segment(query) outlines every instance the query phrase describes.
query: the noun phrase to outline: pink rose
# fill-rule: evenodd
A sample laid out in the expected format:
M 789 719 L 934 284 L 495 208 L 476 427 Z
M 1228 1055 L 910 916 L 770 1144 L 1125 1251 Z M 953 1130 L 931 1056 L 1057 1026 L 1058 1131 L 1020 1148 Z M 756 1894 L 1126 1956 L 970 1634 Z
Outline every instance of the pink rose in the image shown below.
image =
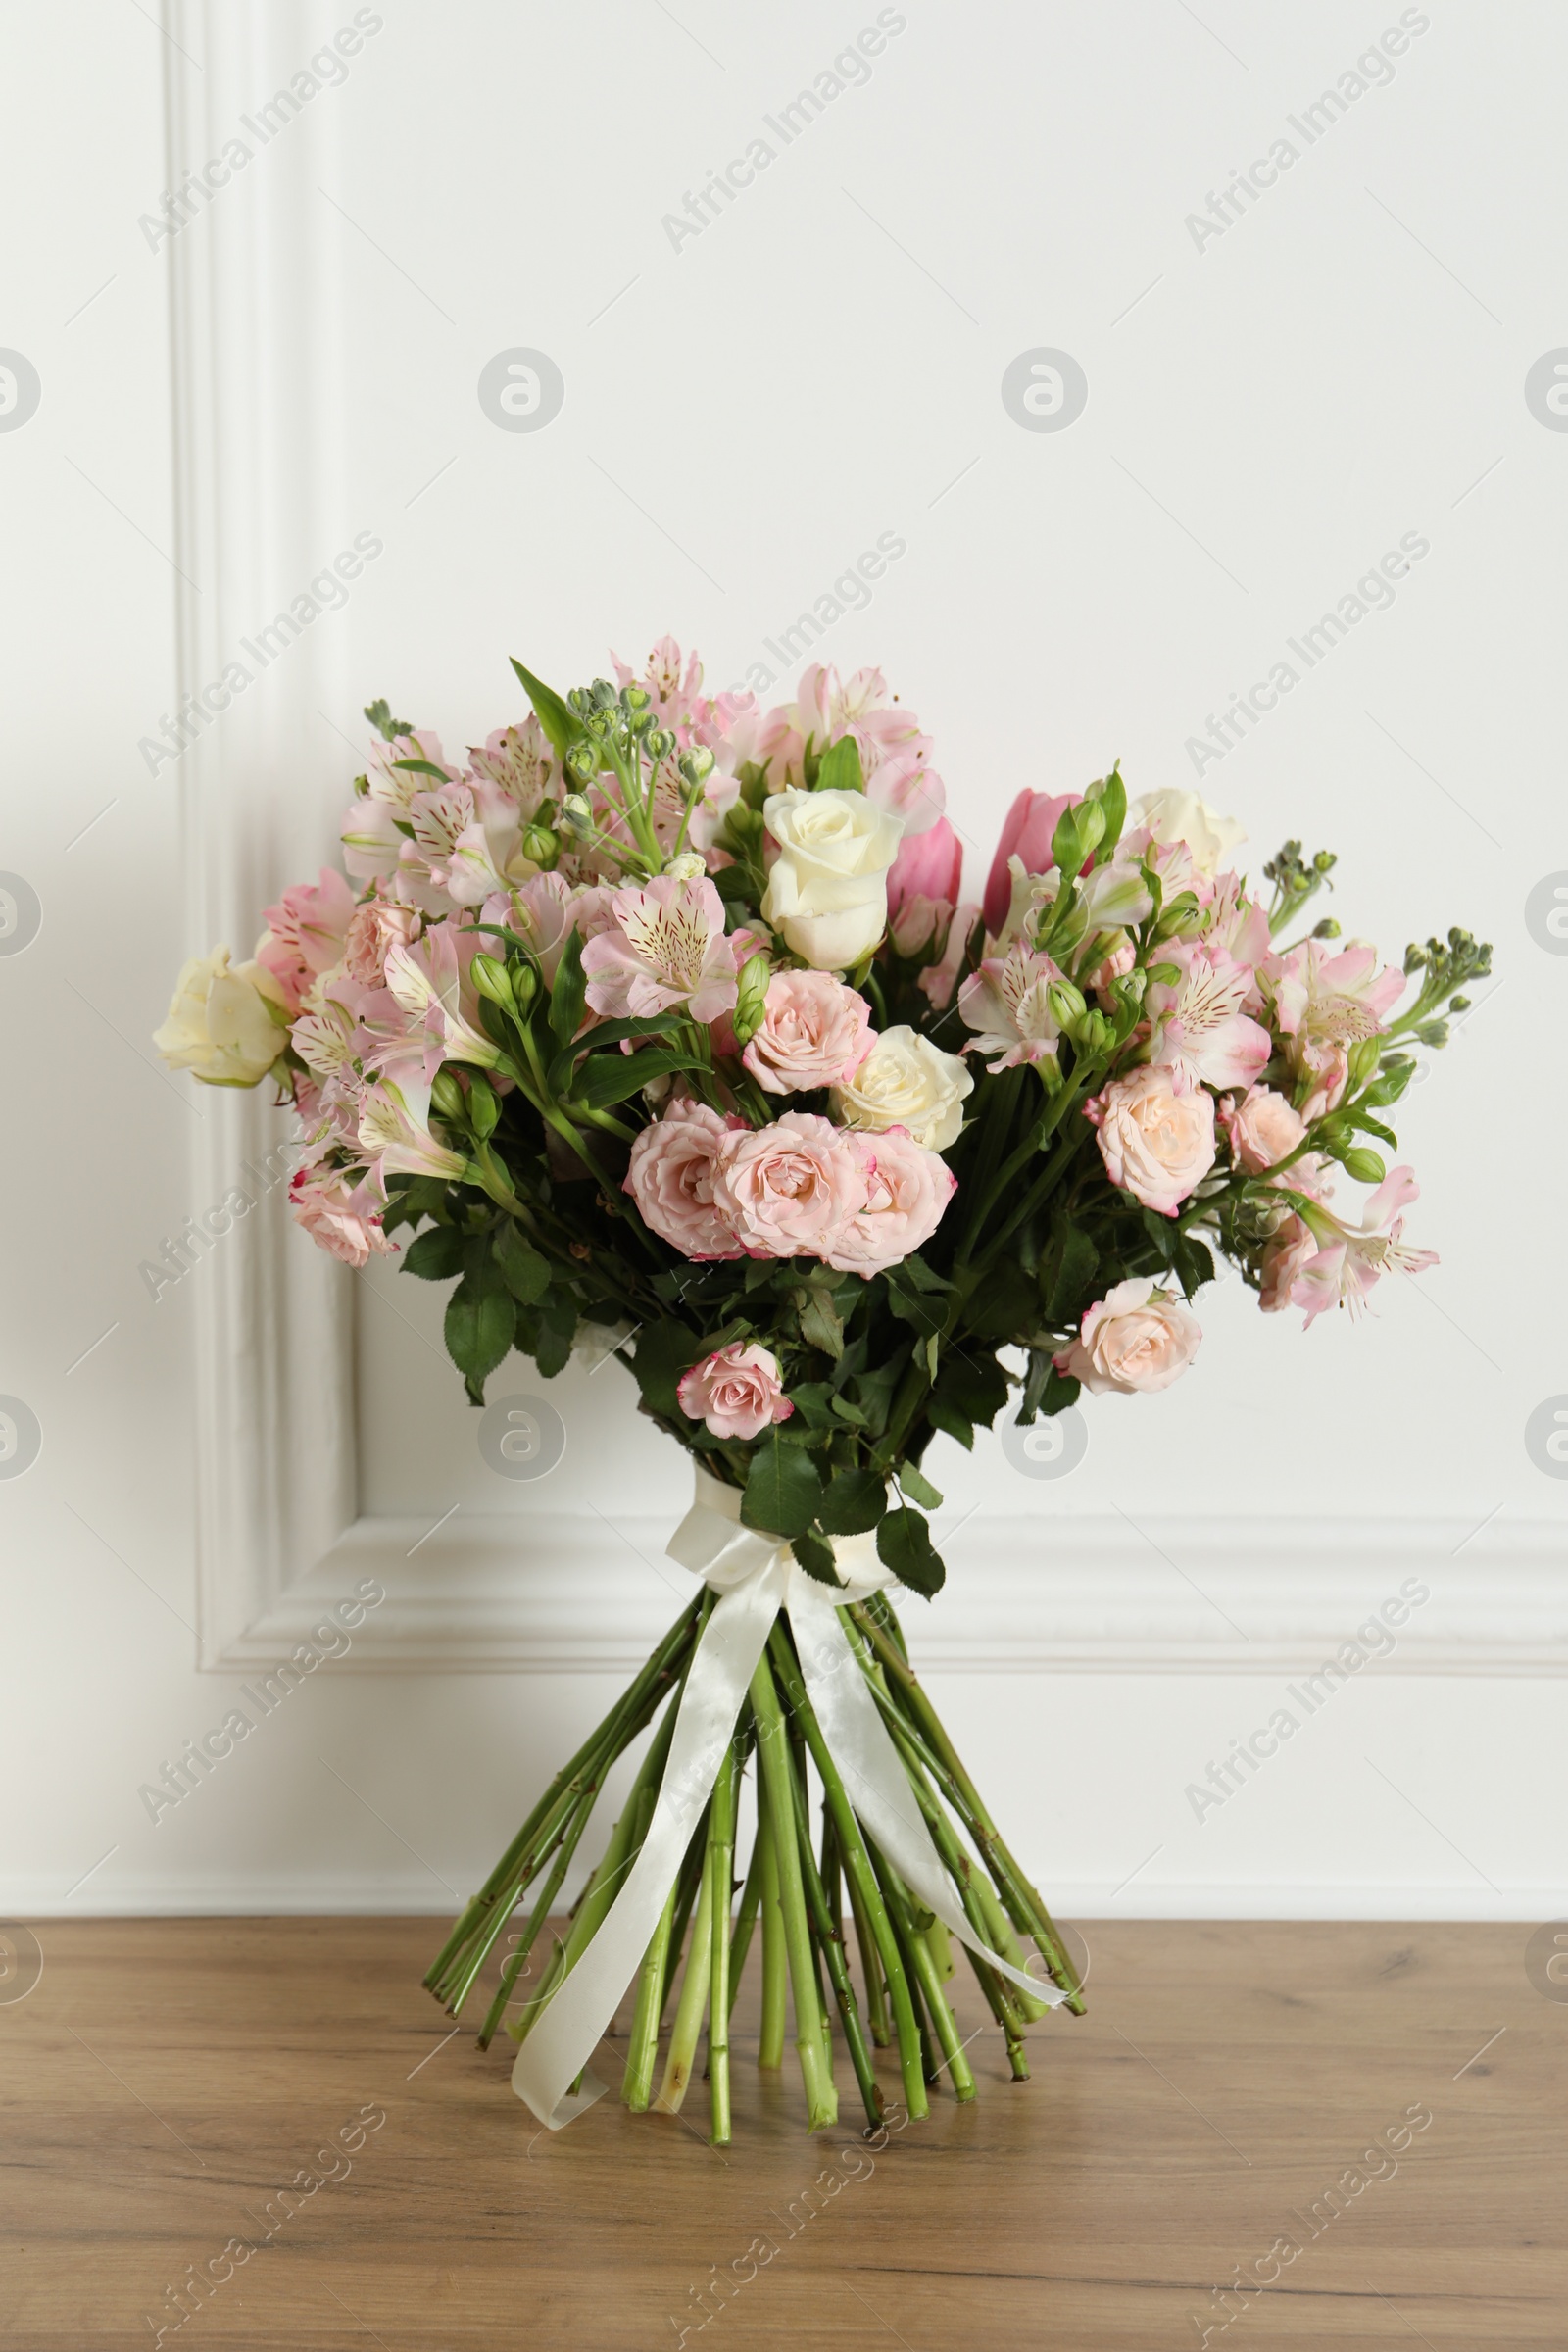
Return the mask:
M 1083 1108 L 1099 1130 L 1100 1149 L 1112 1185 L 1129 1190 L 1144 1206 L 1172 1217 L 1215 1160 L 1214 1098 L 1200 1086 L 1177 1095 L 1168 1070 L 1143 1065 L 1114 1080 Z
M 1010 909 L 1012 886 L 1008 859 L 1016 854 L 1029 875 L 1045 874 L 1054 865 L 1053 839 L 1055 827 L 1065 809 L 1081 801 L 1081 794 L 1049 795 L 1025 789 L 1016 796 L 1003 826 L 986 887 L 984 907 L 987 929 L 994 938 L 1001 934 Z
M 641 1130 L 631 1148 L 628 1170 L 623 1184 L 648 1227 L 690 1260 L 735 1259 L 745 1253 L 714 1201 L 713 1181 L 719 1152 L 732 1131 L 721 1114 L 695 1101 L 673 1100 L 662 1118 Z
M 722 1439 L 753 1440 L 764 1429 L 793 1415 L 793 1403 L 782 1394 L 777 1357 L 761 1346 L 731 1343 L 689 1371 L 678 1382 L 677 1394 L 682 1409 L 690 1418 L 703 1420 L 710 1432 Z
M 744 1051 L 743 1062 L 764 1091 L 786 1095 L 833 1085 L 850 1077 L 865 1057 L 873 1042 L 868 1004 L 858 993 L 825 971 L 792 969 L 774 973 L 768 985 L 763 1023 Z
M 1234 1160 L 1251 1174 L 1260 1175 L 1291 1154 L 1305 1137 L 1305 1124 L 1287 1098 L 1267 1086 L 1253 1085 L 1240 1102 L 1220 1109 L 1221 1122 L 1228 1132 Z
M 1078 1338 L 1054 1359 L 1057 1371 L 1080 1381 L 1092 1393 L 1150 1393 L 1169 1388 L 1195 1357 L 1202 1335 L 1196 1319 L 1182 1303 L 1149 1278 L 1120 1282 L 1084 1315 Z
M 1298 1216 L 1291 1215 L 1279 1227 L 1263 1251 L 1260 1263 L 1260 1308 L 1267 1312 L 1283 1311 L 1293 1303 L 1293 1291 L 1304 1268 L 1319 1249 L 1316 1239 Z
M 896 917 L 908 902 L 918 899 L 956 904 L 960 892 L 964 845 L 945 817 L 941 817 L 923 832 L 906 835 L 887 876 L 889 917 Z
M 362 1268 L 372 1253 L 397 1253 L 397 1247 L 385 1233 L 364 1186 L 350 1187 L 339 1172 L 330 1168 L 301 1169 L 289 1183 L 290 1212 L 317 1244 L 350 1266 Z
M 865 1201 L 823 1247 L 821 1254 L 831 1267 L 867 1278 L 916 1251 L 936 1229 L 956 1187 L 956 1180 L 939 1154 L 916 1143 L 905 1128 L 898 1127 L 857 1138 L 865 1183 Z
M 391 948 L 411 945 L 420 922 L 416 908 L 373 899 L 356 908 L 348 925 L 343 948 L 344 965 L 351 979 L 363 987 L 379 989 L 384 985 L 386 956 Z
M 747 1253 L 755 1257 L 786 1257 L 804 1253 L 823 1256 L 841 1227 L 865 1204 L 866 1181 L 856 1140 L 816 1114 L 788 1112 L 762 1129 L 732 1132 L 723 1145 L 712 1180 L 713 1204 Z

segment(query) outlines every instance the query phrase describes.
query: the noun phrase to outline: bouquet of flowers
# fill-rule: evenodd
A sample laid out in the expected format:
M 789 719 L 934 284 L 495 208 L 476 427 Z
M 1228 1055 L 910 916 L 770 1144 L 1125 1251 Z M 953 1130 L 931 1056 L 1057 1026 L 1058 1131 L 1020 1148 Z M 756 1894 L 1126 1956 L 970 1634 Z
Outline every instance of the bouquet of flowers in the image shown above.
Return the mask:
M 678 2110 L 706 2046 L 713 2141 L 730 2136 L 729 2019 L 742 1962 L 760 1930 L 762 2066 L 781 2065 L 789 1998 L 811 2129 L 835 2120 L 835 2023 L 871 2125 L 883 2114 L 874 2048 L 894 2045 L 911 2117 L 944 2073 L 959 2100 L 976 2089 L 947 1988 L 960 1945 L 1021 2079 L 1026 2026 L 1082 1996 L 1064 1942 L 974 1787 L 912 1669 L 892 1591 L 931 1597 L 945 1579 L 928 1515 L 943 1502 L 923 1464 L 938 1431 L 965 1446 L 1009 1404 L 1024 1424 L 1093 1394 L 1162 1391 L 1192 1363 L 1201 1336 L 1190 1303 L 1224 1252 L 1268 1310 L 1358 1310 L 1381 1278 L 1434 1262 L 1402 1238 L 1415 1178 L 1383 1158 L 1393 1107 L 1491 953 L 1460 929 L 1406 950 L 1401 969 L 1302 912 L 1336 862 L 1289 841 L 1254 887 L 1229 864 L 1243 831 L 1190 794 L 1162 790 L 1130 805 L 1117 767 L 1077 794 L 1018 793 L 978 903 L 968 903 L 930 741 L 875 672 L 808 668 L 790 706 L 703 692 L 701 664 L 664 640 L 646 666 L 561 696 L 514 662 L 532 712 L 452 764 L 435 737 L 370 706 L 376 739 L 342 831 L 344 867 L 285 892 L 248 964 L 222 951 L 186 964 L 158 1046 L 172 1064 L 220 1085 L 275 1079 L 309 1138 L 291 1206 L 314 1240 L 351 1265 L 400 1248 L 409 1274 L 451 1283 L 445 1339 L 473 1402 L 514 1347 L 551 1378 L 581 1345 L 613 1349 L 636 1381 L 642 1410 L 693 1455 L 697 1496 L 669 1550 L 698 1577 L 691 1602 L 618 1702 L 551 1784 L 445 1942 L 425 1981 L 457 2015 L 528 1896 L 479 2034 L 517 2040 L 514 2084 L 543 2122 L 559 2125 L 599 2092 L 586 2064 L 633 1984 L 624 2100 Z M 656 1722 L 629 1794 L 563 1936 L 544 1934 L 611 1767 Z M 743 1781 L 755 1764 L 755 1834 L 735 1905 Z M 1364 1190 L 1358 1213 L 1337 1204 L 1341 1179 Z

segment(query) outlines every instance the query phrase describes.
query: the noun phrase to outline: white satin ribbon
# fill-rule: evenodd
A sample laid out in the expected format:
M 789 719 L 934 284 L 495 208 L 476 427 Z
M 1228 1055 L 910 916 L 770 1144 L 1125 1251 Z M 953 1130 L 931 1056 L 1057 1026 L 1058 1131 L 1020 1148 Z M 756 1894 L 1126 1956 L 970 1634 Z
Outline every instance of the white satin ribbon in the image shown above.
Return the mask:
M 740 1493 L 696 1468 L 697 1498 L 667 1546 L 667 1555 L 702 1577 L 717 1596 L 686 1677 L 666 1764 L 644 1843 L 600 1928 L 518 2048 L 512 2086 L 542 2124 L 558 2130 L 604 2093 L 606 2085 L 584 2071 L 644 1955 L 711 1790 L 752 1679 L 779 1609 L 788 1609 L 806 1688 L 857 1816 L 916 1901 L 1004 1977 L 1054 2007 L 1067 1996 L 1059 1987 L 1016 1968 L 981 1941 L 967 1919 L 910 1789 L 908 1778 L 837 1613 L 832 1591 L 801 1570 L 787 1544 L 740 1524 Z M 835 1540 L 844 1601 L 862 1598 L 893 1581 L 868 1535 Z

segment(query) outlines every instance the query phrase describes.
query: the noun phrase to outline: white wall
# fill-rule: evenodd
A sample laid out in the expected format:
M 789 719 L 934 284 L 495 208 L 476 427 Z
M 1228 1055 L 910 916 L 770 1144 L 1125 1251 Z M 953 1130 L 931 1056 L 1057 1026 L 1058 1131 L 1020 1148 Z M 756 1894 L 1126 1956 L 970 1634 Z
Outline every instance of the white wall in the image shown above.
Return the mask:
M 438 1298 L 389 1272 L 336 1285 L 268 1211 L 154 1305 L 136 1270 L 264 1131 L 238 1106 L 163 1073 L 148 1044 L 178 959 L 221 926 L 243 948 L 263 898 L 329 852 L 372 694 L 463 745 L 517 713 L 509 653 L 565 685 L 672 628 L 728 684 L 882 532 L 907 548 L 820 649 L 845 668 L 878 661 L 938 739 L 956 820 L 983 852 L 1018 785 L 1079 785 L 1118 754 L 1135 788 L 1196 781 L 1190 742 L 1408 533 L 1431 543 L 1397 589 L 1200 780 L 1268 856 L 1288 831 L 1340 851 L 1336 912 L 1389 950 L 1456 919 L 1496 942 L 1497 978 L 1399 1119 L 1425 1188 L 1414 1222 L 1445 1262 L 1356 1329 L 1261 1318 L 1234 1280 L 1203 1301 L 1204 1356 L 1168 1398 L 1093 1408 L 1088 1458 L 1060 1483 L 1018 1478 L 995 1439 L 942 1455 L 953 1586 L 915 1632 L 941 1700 L 1042 1881 L 1067 1910 L 1544 1916 L 1560 1908 L 1564 1488 L 1526 1451 L 1526 1420 L 1568 1384 L 1557 1056 L 1568 970 L 1525 902 L 1568 858 L 1559 771 L 1564 438 L 1526 406 L 1526 370 L 1560 343 L 1563 22 L 1544 5 L 1433 7 L 1394 69 L 1311 145 L 1291 125 L 1401 14 L 1330 6 L 907 7 L 869 74 L 786 146 L 767 124 L 878 13 L 812 2 L 775 18 L 707 0 L 592 13 L 388 0 L 351 66 L 156 255 L 139 223 L 180 168 L 204 162 L 354 11 L 180 3 L 165 22 L 99 4 L 14 31 L 6 344 L 38 369 L 38 413 L 0 440 L 10 754 L 1 865 L 36 890 L 43 927 L 0 967 L 9 1120 L 1 1388 L 38 1417 L 40 1457 L 1 1486 L 11 1822 L 0 1908 L 447 1907 L 488 1865 L 541 1774 L 615 1689 L 613 1661 L 677 1605 L 657 1547 L 683 1485 L 613 1366 L 559 1384 L 568 1458 L 539 1490 L 495 1481 L 438 1348 Z M 385 1610 L 182 1806 L 152 1824 L 136 1789 L 225 1712 L 243 1675 L 355 1580 L 336 1534 L 359 1511 L 361 1555 L 392 1563 Z M 361 529 L 384 542 L 361 582 L 179 761 L 150 774 L 137 740 Z M 1412 1572 L 1433 1592 L 1395 1653 L 1326 1704 L 1248 1788 L 1199 1823 L 1183 1790 Z M 1064 432 L 1021 431 L 999 393 L 1008 363 L 1038 346 L 1068 351 L 1088 375 L 1088 408 Z M 566 399 L 544 431 L 498 431 L 475 392 L 485 363 L 518 346 L 555 360 Z M 723 217 L 675 245 L 662 218 L 760 134 L 778 152 Z M 1250 212 L 1200 247 L 1186 218 L 1282 135 L 1301 152 Z

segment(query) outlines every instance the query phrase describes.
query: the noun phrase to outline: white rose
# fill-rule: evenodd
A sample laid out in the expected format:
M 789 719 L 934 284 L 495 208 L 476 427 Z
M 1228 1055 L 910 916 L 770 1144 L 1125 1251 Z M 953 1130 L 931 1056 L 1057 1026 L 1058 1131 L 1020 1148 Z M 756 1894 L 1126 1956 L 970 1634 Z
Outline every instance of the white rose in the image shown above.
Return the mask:
M 286 1032 L 272 1018 L 268 1003 L 283 1004 L 272 976 L 254 961 L 230 968 L 230 950 L 220 946 L 205 957 L 188 959 L 180 971 L 168 1016 L 152 1040 L 163 1057 L 172 1068 L 189 1070 L 204 1083 L 251 1087 L 262 1081 L 286 1045 Z
M 881 1033 L 848 1084 L 835 1089 L 831 1098 L 836 1117 L 847 1127 L 874 1133 L 898 1126 L 906 1128 L 915 1142 L 932 1151 L 943 1152 L 956 1140 L 962 1123 L 962 1103 L 973 1090 L 974 1078 L 963 1059 L 941 1050 L 909 1027 L 898 1026 Z
M 1212 878 L 1231 850 L 1248 838 L 1245 827 L 1237 820 L 1220 814 L 1195 793 L 1169 789 L 1145 796 L 1131 806 L 1127 813 L 1128 828 L 1148 828 L 1155 842 L 1164 847 L 1183 842 L 1190 849 L 1195 869 L 1206 878 Z
M 760 912 L 782 934 L 790 950 L 817 970 L 844 970 L 880 942 L 887 925 L 887 872 L 897 854 L 905 820 L 894 811 L 874 805 L 863 793 L 833 789 L 814 792 L 792 790 L 764 802 L 763 820 L 780 852 L 770 871 Z

